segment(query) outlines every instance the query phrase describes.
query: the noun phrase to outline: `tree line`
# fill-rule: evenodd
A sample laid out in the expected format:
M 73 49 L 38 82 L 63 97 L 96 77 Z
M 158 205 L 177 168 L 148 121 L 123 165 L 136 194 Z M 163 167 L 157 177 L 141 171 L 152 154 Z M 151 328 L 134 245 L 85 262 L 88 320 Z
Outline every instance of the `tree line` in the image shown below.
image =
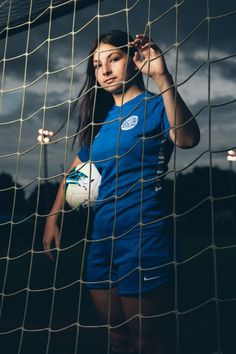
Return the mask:
M 205 233 L 210 232 L 214 224 L 215 232 L 222 232 L 222 230 L 230 232 L 234 230 L 235 226 L 236 206 L 236 189 L 236 173 L 231 170 L 223 170 L 216 167 L 211 170 L 207 167 L 195 167 L 190 173 L 178 173 L 174 180 L 167 177 L 165 184 L 166 192 L 165 197 L 170 210 L 172 211 L 170 218 L 178 227 L 179 232 L 186 232 L 200 230 Z M 58 187 L 59 183 L 43 182 L 37 185 L 27 198 L 24 189 L 20 184 L 16 184 L 12 176 L 4 172 L 0 174 L 0 243 L 3 239 L 8 240 L 8 234 L 12 233 L 12 238 L 16 237 L 17 243 L 24 239 L 28 246 L 32 243 L 32 236 L 34 240 L 35 247 L 40 247 L 45 219 L 54 200 Z M 65 239 L 73 242 L 78 236 L 74 231 L 79 224 L 79 238 L 82 237 L 86 222 L 87 211 L 81 209 L 80 211 L 72 211 L 65 205 L 65 214 L 63 214 L 63 229 L 65 233 L 70 234 Z

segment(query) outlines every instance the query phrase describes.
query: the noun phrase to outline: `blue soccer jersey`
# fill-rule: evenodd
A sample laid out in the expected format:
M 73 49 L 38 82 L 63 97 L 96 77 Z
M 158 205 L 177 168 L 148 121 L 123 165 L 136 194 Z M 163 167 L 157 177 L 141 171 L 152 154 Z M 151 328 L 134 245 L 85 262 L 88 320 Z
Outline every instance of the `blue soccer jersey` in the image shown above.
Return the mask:
M 167 222 L 163 217 L 167 214 L 163 196 L 163 179 L 167 171 L 167 167 L 173 148 L 173 144 L 169 136 L 169 123 L 165 111 L 163 100 L 161 96 L 157 97 L 148 92 L 143 92 L 120 107 L 115 104 L 108 114 L 99 132 L 95 138 L 90 149 L 81 148 L 78 154 L 79 159 L 83 162 L 90 160 L 95 164 L 101 175 L 101 183 L 95 211 L 92 239 L 97 241 L 112 238 L 119 240 L 131 239 L 136 240 L 137 248 L 136 256 L 130 251 L 127 257 L 140 260 L 134 267 L 140 267 L 140 261 L 142 264 L 138 247 L 140 236 L 143 241 L 147 238 L 146 246 L 152 240 L 150 244 L 155 240 L 156 247 L 151 246 L 153 251 L 153 258 L 157 267 L 169 261 L 169 251 L 167 239 Z M 114 255 L 117 249 L 113 249 L 114 262 L 109 259 L 106 263 L 125 264 L 125 251 L 117 244 L 118 254 Z M 161 277 L 155 273 L 150 275 L 149 280 Z M 98 247 L 90 257 L 97 258 Z M 148 260 L 142 267 L 153 267 Z M 146 250 L 150 257 L 145 259 L 152 259 L 151 250 Z M 131 285 L 131 290 L 125 293 L 135 292 Z M 113 281 L 119 281 L 115 277 Z M 104 250 L 100 253 L 105 255 Z M 125 274 L 121 273 L 120 278 Z M 148 279 L 144 274 L 144 279 Z

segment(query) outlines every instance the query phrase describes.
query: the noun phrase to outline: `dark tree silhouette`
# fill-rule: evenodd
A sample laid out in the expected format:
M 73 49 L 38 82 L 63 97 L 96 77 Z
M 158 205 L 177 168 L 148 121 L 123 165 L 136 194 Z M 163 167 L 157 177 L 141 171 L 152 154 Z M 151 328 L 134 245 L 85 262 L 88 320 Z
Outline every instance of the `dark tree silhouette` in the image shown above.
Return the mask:
M 14 208 L 14 214 L 18 214 L 18 213 L 22 214 L 27 213 L 28 209 L 28 203 L 25 197 L 25 195 L 24 191 L 19 184 L 15 184 L 15 183 L 12 177 L 8 174 L 4 172 L 0 174 L 0 214 L 12 214 Z

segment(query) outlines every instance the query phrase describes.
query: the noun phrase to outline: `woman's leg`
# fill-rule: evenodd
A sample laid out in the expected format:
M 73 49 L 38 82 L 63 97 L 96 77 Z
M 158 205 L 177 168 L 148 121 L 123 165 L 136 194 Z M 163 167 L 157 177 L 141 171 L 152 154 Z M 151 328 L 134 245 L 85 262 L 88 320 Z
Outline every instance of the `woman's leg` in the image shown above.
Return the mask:
M 137 353 L 148 354 L 174 354 L 175 352 L 174 326 L 170 319 L 171 316 L 162 316 L 151 318 L 142 318 L 142 316 L 153 316 L 173 310 L 173 295 L 168 284 L 164 284 L 158 288 L 149 292 L 136 297 L 126 296 L 121 297 L 122 306 L 126 320 L 134 316 L 136 317 L 128 322 L 129 327 L 134 339 L 136 350 Z
M 110 290 L 102 289 L 91 289 L 90 291 L 93 301 L 102 321 L 102 324 L 109 326 L 106 328 L 117 326 L 116 328 L 111 329 L 109 335 L 111 343 L 111 347 L 112 353 L 123 354 L 135 353 L 135 347 L 130 331 L 129 326 L 126 324 L 121 325 L 126 321 L 122 307 L 121 299 L 117 292 L 115 288 Z

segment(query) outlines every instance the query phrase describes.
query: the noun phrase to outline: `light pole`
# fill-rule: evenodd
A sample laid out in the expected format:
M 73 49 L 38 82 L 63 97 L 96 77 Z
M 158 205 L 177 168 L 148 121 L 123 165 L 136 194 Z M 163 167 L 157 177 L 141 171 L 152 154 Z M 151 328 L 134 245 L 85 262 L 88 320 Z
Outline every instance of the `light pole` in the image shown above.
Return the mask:
M 232 207 L 231 205 L 232 213 L 232 223 L 234 229 L 236 226 L 236 204 L 233 196 L 234 192 L 234 175 L 233 166 L 233 162 L 236 161 L 236 150 L 230 149 L 232 150 L 228 150 L 227 160 L 229 161 L 230 177 L 230 193 L 232 196 Z
M 48 201 L 48 179 L 47 181 L 48 175 L 48 166 L 47 149 L 49 142 L 50 144 L 51 139 L 55 132 L 44 129 L 39 129 L 38 132 L 39 136 L 38 134 L 37 140 L 42 144 L 43 157 L 44 163 L 43 161 L 44 169 L 45 188 L 45 209 L 47 210 L 49 204 Z
M 41 129 L 39 129 L 38 132 L 39 136 L 38 134 L 37 140 L 42 144 L 43 144 L 44 165 L 44 174 L 45 182 L 47 182 L 48 174 L 48 170 L 47 153 L 47 146 L 50 142 L 52 137 L 54 134 L 54 132 L 52 131 Z

